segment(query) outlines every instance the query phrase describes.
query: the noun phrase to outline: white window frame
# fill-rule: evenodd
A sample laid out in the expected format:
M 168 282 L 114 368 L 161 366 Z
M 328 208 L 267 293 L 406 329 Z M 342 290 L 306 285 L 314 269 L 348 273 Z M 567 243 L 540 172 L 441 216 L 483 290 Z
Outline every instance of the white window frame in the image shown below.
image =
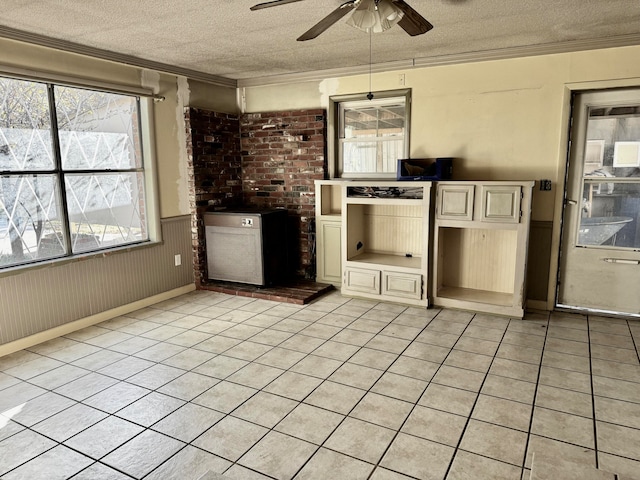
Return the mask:
M 330 178 L 365 178 L 396 179 L 396 170 L 392 172 L 379 172 L 345 173 L 343 169 L 343 159 L 342 154 L 345 141 L 342 137 L 344 122 L 344 112 L 346 108 L 366 106 L 372 101 L 381 106 L 395 104 L 400 100 L 404 100 L 405 106 L 405 128 L 403 152 L 403 158 L 409 158 L 410 146 L 411 89 L 373 92 L 374 96 L 372 100 L 368 99 L 366 93 L 336 96 L 330 97 L 329 101 L 328 124 L 328 169 Z M 371 139 L 381 143 L 385 142 L 384 137 Z

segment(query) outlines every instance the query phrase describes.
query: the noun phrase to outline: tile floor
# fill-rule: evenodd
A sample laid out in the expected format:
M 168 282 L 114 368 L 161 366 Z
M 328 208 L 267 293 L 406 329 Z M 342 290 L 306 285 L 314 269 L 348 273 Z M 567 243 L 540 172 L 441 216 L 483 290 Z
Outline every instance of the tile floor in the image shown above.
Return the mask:
M 620 479 L 640 479 L 640 366 L 637 346 L 640 339 L 640 322 L 565 315 L 529 315 L 526 321 L 448 310 L 414 308 L 345 298 L 334 292 L 304 306 L 198 291 L 0 358 L 0 475 L 2 479 L 196 479 L 211 471 L 232 479 L 360 479 L 383 480 L 420 479 L 530 479 L 531 452 L 554 456 L 618 473 Z

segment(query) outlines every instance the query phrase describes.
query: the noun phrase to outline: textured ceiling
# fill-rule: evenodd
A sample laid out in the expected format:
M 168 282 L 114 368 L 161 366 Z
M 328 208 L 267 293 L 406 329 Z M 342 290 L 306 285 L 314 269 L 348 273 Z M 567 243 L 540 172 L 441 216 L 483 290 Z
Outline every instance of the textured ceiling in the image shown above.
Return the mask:
M 251 12 L 248 8 L 260 0 L 96 0 L 3 0 L 0 12 L 0 36 L 16 30 L 234 80 L 258 78 L 361 66 L 369 64 L 369 35 L 346 25 L 344 18 L 315 40 L 299 43 L 295 39 L 345 0 L 309 0 Z M 596 45 L 640 44 L 640 0 L 405 0 L 436 27 L 430 33 L 410 38 L 399 26 L 373 37 L 373 63 L 437 59 L 493 52 L 532 46 L 549 47 L 583 45 L 588 41 Z

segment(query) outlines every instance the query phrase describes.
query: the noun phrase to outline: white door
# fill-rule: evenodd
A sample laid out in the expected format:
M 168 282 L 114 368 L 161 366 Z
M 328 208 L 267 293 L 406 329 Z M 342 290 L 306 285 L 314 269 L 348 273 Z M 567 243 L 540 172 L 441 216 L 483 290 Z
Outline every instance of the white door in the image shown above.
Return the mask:
M 611 90 L 578 94 L 574 102 L 570 157 L 563 221 L 562 244 L 557 301 L 557 306 L 603 312 L 640 315 L 640 90 Z

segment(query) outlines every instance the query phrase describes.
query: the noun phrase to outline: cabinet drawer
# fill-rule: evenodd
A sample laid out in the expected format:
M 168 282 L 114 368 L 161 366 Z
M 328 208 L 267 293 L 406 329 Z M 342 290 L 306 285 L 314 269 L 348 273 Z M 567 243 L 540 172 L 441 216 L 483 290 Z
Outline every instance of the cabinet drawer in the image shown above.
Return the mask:
M 382 274 L 383 279 L 382 284 L 382 291 L 383 295 L 415 299 L 421 299 L 422 295 L 422 275 L 418 274 L 403 273 L 397 272 L 384 271 Z
M 489 222 L 516 223 L 520 222 L 520 212 L 521 190 L 521 186 L 482 186 L 482 211 L 481 220 Z
M 474 191 L 474 185 L 438 185 L 438 192 L 437 218 L 461 220 L 473 220 Z
M 381 272 L 377 270 L 358 269 L 347 267 L 345 270 L 345 287 L 349 290 L 367 293 L 380 294 L 380 282 Z

